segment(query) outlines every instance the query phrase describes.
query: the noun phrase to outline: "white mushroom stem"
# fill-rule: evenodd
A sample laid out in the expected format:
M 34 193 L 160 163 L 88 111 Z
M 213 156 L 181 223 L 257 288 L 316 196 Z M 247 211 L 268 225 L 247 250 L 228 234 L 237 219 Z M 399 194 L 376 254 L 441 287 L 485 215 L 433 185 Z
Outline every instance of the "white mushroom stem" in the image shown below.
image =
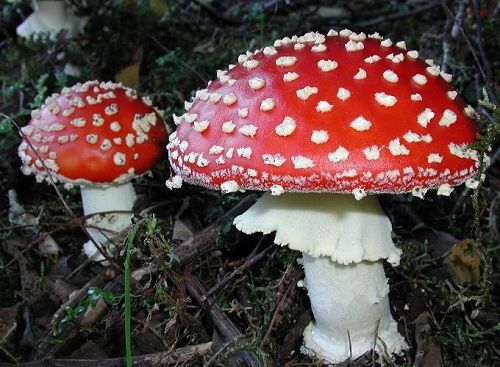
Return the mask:
M 350 357 L 355 358 L 371 350 L 374 345 L 378 353 L 388 356 L 399 353 L 408 347 L 403 338 L 397 331 L 395 322 L 390 313 L 388 297 L 388 287 L 382 264 L 379 260 L 386 259 L 394 265 L 398 265 L 401 251 L 395 247 L 391 238 L 392 227 L 375 197 L 367 197 L 357 202 L 352 195 L 336 194 L 308 194 L 286 193 L 276 197 L 266 193 L 247 211 L 235 219 L 234 223 L 238 229 L 245 233 L 261 232 L 266 233 L 276 232 L 275 242 L 303 252 L 307 288 L 315 320 L 304 332 L 304 352 L 314 355 L 331 363 L 338 363 Z
M 302 351 L 307 354 L 317 356 L 332 363 L 342 362 L 350 357 L 354 359 L 362 355 L 376 346 L 376 351 L 383 355 L 397 353 L 407 346 L 404 340 L 397 330 L 397 325 L 390 313 L 388 296 L 389 288 L 381 262 L 369 262 L 365 261 L 348 265 L 342 265 L 332 262 L 328 257 L 312 257 L 304 253 L 304 266 L 307 288 L 315 321 L 308 326 L 304 332 L 304 344 Z
M 131 221 L 132 211 L 136 198 L 135 190 L 130 182 L 123 184 L 115 184 L 104 187 L 91 186 L 89 185 L 81 187 L 81 194 L 84 213 L 86 217 L 87 230 L 93 239 L 109 251 L 109 239 L 131 225 Z M 89 241 L 84 244 L 84 253 L 90 258 L 96 261 L 101 261 L 105 258 L 98 251 L 92 241 Z
M 37 36 L 42 33 L 48 33 L 54 39 L 56 34 L 65 29 L 69 38 L 76 36 L 83 26 L 84 20 L 75 16 L 67 11 L 65 7 L 64 1 L 48 0 L 38 1 L 34 0 L 32 5 L 34 12 L 21 24 L 17 27 L 16 31 L 18 35 L 24 38 L 28 38 L 32 36 Z

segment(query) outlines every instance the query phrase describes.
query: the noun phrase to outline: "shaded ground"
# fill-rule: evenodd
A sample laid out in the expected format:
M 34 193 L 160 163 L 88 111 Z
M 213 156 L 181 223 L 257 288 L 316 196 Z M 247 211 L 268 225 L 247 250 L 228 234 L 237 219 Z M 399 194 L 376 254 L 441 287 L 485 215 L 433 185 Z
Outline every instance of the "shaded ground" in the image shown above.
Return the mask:
M 403 40 L 425 58 L 432 58 L 454 76 L 453 84 L 470 105 L 477 106 L 484 87 L 494 103 L 498 94 L 499 8 L 495 1 L 404 1 L 380 2 L 358 1 L 137 1 L 71 2 L 76 13 L 91 17 L 82 35 L 69 41 L 62 33 L 57 40 L 23 41 L 15 37 L 15 27 L 30 13 L 29 2 L 0 1 L 0 82 L 0 111 L 22 126 L 29 120 L 30 110 L 40 105 L 46 96 L 76 82 L 92 79 L 138 81 L 140 93 L 150 96 L 173 128 L 172 114 L 181 112 L 184 101 L 241 53 L 270 44 L 275 38 L 317 30 L 325 33 L 331 28 L 380 33 L 394 40 Z M 256 198 L 253 194 L 226 195 L 188 186 L 172 193 L 163 185 L 170 172 L 166 158 L 157 164 L 151 177 L 143 177 L 135 184 L 140 197 L 135 208 L 137 232 L 131 249 L 132 289 L 132 349 L 141 365 L 267 365 L 288 366 L 322 365 L 299 354 L 302 330 L 311 318 L 306 292 L 296 285 L 303 276 L 297 253 L 272 245 L 272 237 L 244 236 L 231 227 L 231 219 Z M 4 119 L 0 125 L 0 363 L 17 363 L 45 359 L 98 359 L 103 366 L 123 365 L 124 346 L 124 270 L 126 232 L 114 240 L 120 250 L 110 266 L 89 263 L 81 254 L 81 244 L 86 240 L 81 228 L 82 214 L 78 189 L 60 191 L 72 213 L 68 212 L 52 188 L 20 173 L 16 148 L 20 140 L 10 119 Z M 412 348 L 394 364 L 404 366 L 500 366 L 499 252 L 500 236 L 499 218 L 500 173 L 498 144 L 491 151 L 493 162 L 478 193 L 475 212 L 470 190 L 461 187 L 448 198 L 428 194 L 424 200 L 404 196 L 380 198 L 394 225 L 395 239 L 404 252 L 401 267 L 386 269 L 391 281 L 392 312 Z M 19 203 L 38 223 L 35 227 L 12 224 L 9 219 L 9 189 L 16 189 Z M 495 113 L 480 107 L 482 129 L 493 126 Z M 82 76 L 74 77 L 62 73 L 68 62 L 79 68 Z M 377 357 L 369 355 L 351 365 L 376 365 Z M 48 234 L 59 245 L 55 252 L 47 243 Z M 76 363 L 60 361 L 57 367 Z

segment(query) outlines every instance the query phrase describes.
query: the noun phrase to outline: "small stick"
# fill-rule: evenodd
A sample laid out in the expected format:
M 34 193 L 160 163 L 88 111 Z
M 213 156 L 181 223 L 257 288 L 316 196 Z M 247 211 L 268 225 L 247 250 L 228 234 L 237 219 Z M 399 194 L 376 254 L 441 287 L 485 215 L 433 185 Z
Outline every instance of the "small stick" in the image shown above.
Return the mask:
M 107 278 L 106 272 L 101 272 L 91 279 L 82 287 L 76 291 L 70 294 L 68 300 L 62 304 L 59 308 L 54 314 L 47 330 L 51 330 L 55 325 L 63 316 L 67 307 L 75 307 L 83 298 L 87 296 L 88 290 L 92 287 L 99 287 L 103 285 Z
M 391 21 L 407 17 L 414 16 L 419 13 L 424 12 L 433 8 L 440 5 L 439 1 L 432 1 L 422 6 L 414 8 L 414 9 L 403 12 L 381 16 L 365 21 L 359 22 L 354 25 L 361 28 L 364 27 L 371 26 L 388 21 Z
M 295 288 L 298 281 L 298 277 L 297 274 L 294 274 L 292 279 L 285 291 L 279 299 L 278 303 L 276 307 L 266 332 L 260 343 L 261 348 L 266 345 L 272 331 L 272 329 L 279 313 L 283 310 L 283 305 L 289 294 L 291 290 Z
M 464 17 L 467 1 L 461 0 L 456 14 L 452 19 L 448 13 L 446 18 L 443 40 L 443 56 L 441 66 L 441 70 L 448 73 L 449 67 L 449 63 L 453 46 L 452 41 L 455 42 L 459 35 L 460 28 Z
M 478 309 L 474 309 L 470 314 L 470 318 L 475 321 L 484 326 L 490 327 L 494 327 L 495 326 L 500 325 L 500 314 L 496 313 L 483 311 Z
M 486 75 L 481 64 L 477 54 L 474 49 L 462 26 L 460 24 L 459 28 L 462 35 L 475 61 L 476 65 L 484 80 L 486 80 Z M 441 0 L 441 2 L 442 6 L 446 13 L 448 17 L 453 17 L 453 15 L 447 4 L 445 0 Z
M 208 290 L 205 294 L 202 295 L 202 301 L 206 301 L 208 297 L 226 287 L 226 285 L 232 281 L 236 277 L 240 275 L 247 269 L 253 265 L 265 256 L 270 250 L 275 247 L 271 246 L 256 254 L 254 253 L 257 251 L 254 251 L 250 254 L 242 265 L 235 269 L 229 274 L 228 274 L 219 282 L 214 286 Z M 264 235 L 255 249 L 257 250 L 264 237 Z
M 180 58 L 177 58 L 180 64 L 197 76 L 203 83 L 204 84 L 208 83 L 207 82 L 206 78 L 199 72 L 190 64 Z M 154 42 L 158 46 L 166 53 L 170 53 L 176 57 L 172 50 L 169 49 L 165 46 L 154 36 L 150 36 L 150 37 Z
M 476 42 L 479 54 L 479 56 L 483 63 L 484 72 L 483 75 L 483 81 L 489 97 L 492 102 L 496 105 L 499 103 L 496 97 L 496 94 L 493 88 L 494 84 L 493 73 L 492 69 L 491 64 L 484 48 L 482 32 L 482 24 L 480 14 L 480 4 L 478 0 L 472 0 L 472 7 L 474 16 L 476 23 Z
M 242 199 L 242 200 L 227 212 L 219 217 L 212 223 L 197 233 L 190 239 L 183 242 L 174 249 L 173 253 L 179 261 L 179 265 L 183 266 L 191 260 L 211 243 L 213 237 L 220 228 L 228 219 L 241 213 L 250 207 L 255 201 L 258 195 L 254 194 L 250 194 Z
M 178 265 L 182 267 L 195 258 L 197 254 L 198 254 L 210 244 L 215 234 L 228 219 L 244 211 L 254 203 L 257 197 L 254 193 L 245 197 L 237 204 L 227 212 L 223 214 L 206 227 L 197 233 L 190 239 L 183 242 L 174 248 L 173 255 L 176 256 L 179 261 Z M 148 266 L 134 270 L 132 275 L 142 273 L 140 272 L 153 273 L 158 271 L 158 266 L 149 264 Z
M 202 300 L 202 295 L 206 293 L 205 287 L 197 277 L 189 273 L 186 276 L 186 287 L 191 297 L 204 309 L 208 312 L 213 322 L 226 342 L 232 342 L 241 339 L 243 335 L 222 310 L 215 303 L 214 299 L 210 297 L 207 302 Z M 259 364 L 255 359 L 252 354 L 247 351 L 241 351 L 240 354 L 241 357 L 250 367 L 259 366 Z
M 156 367 L 170 365 L 177 365 L 191 360 L 196 357 L 208 354 L 211 350 L 212 346 L 212 342 L 208 342 L 192 346 L 188 346 L 168 351 L 136 356 L 132 357 L 132 366 L 141 367 Z M 80 359 L 62 359 L 42 360 L 18 364 L 0 363 L 0 367 L 72 367 L 76 366 L 81 367 L 123 367 L 125 364 L 125 358 L 113 358 L 109 359 L 98 360 Z

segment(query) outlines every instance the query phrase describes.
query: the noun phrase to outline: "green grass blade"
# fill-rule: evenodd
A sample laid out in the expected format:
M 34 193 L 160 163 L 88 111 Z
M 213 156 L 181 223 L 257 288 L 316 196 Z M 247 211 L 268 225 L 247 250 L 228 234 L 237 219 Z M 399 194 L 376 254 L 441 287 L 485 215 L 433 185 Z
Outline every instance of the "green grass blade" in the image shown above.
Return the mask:
M 131 231 L 128 238 L 126 248 L 126 258 L 124 266 L 125 270 L 124 280 L 125 310 L 125 338 L 126 360 L 126 367 L 132 367 L 132 360 L 131 337 L 131 288 L 130 281 L 131 275 L 130 262 L 130 258 L 133 242 L 137 233 L 137 227 L 134 227 Z

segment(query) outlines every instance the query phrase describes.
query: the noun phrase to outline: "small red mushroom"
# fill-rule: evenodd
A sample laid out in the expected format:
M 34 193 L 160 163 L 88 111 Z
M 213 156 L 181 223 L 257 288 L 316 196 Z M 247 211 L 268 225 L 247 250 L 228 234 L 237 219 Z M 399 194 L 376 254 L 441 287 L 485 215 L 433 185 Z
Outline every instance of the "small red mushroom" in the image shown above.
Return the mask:
M 173 119 L 178 125 L 177 131 L 171 134 L 167 148 L 171 165 L 177 174 L 166 186 L 179 186 L 181 180 L 226 192 L 251 189 L 267 191 L 252 208 L 234 220 L 236 227 L 246 233 L 276 233 L 275 242 L 303 252 L 307 287 L 315 320 L 304 332 L 304 352 L 334 363 L 359 356 L 373 348 L 384 354 L 399 353 L 407 347 L 390 313 L 387 281 L 380 259 L 386 259 L 393 265 L 398 265 L 401 251 L 395 247 L 391 238 L 391 224 L 380 208 L 375 196 L 367 194 L 412 192 L 421 197 L 429 189 L 437 188 L 438 194 L 450 195 L 453 186 L 464 182 L 475 186 L 474 176 L 478 168 L 479 154 L 468 146 L 476 140 L 475 111 L 459 97 L 450 84 L 451 75 L 444 73 L 430 60 L 420 61 L 417 51 L 408 51 L 404 42 L 394 43 L 376 33 L 368 36 L 345 29 L 339 32 L 331 30 L 327 36 L 313 32 L 276 41 L 274 45 L 239 56 L 237 64 L 217 73 L 218 79 L 196 93 L 194 100 L 186 105 L 187 113 Z
M 63 182 L 67 188 L 76 185 L 81 186 L 82 203 L 85 215 L 104 212 L 123 211 L 130 211 L 135 201 L 136 195 L 130 180 L 147 172 L 161 155 L 167 136 L 165 123 L 153 107 L 151 101 L 147 97 L 139 98 L 135 90 L 110 82 L 89 81 L 69 88 L 64 88 L 60 94 L 54 94 L 48 98 L 39 110 L 32 111 L 30 121 L 22 130 L 24 138 L 19 147 L 18 152 L 23 164 L 22 171 L 28 175 L 33 173 L 38 181 L 49 180 L 49 175 L 56 181 Z M 126 228 L 131 223 L 129 214 L 110 213 L 103 216 L 95 215 L 89 218 L 87 223 L 105 230 L 101 231 L 89 227 L 89 232 L 95 240 L 104 244 L 110 235 Z M 91 253 L 95 253 L 89 242 L 85 248 Z

